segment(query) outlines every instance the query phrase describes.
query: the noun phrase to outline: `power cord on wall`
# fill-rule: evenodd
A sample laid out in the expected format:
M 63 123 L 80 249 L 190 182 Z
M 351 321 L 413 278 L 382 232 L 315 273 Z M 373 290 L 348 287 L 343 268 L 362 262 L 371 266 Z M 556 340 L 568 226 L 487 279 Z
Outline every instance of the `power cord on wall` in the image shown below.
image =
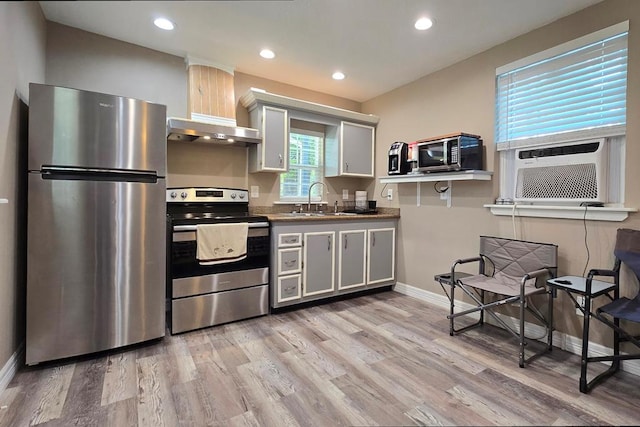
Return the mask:
M 384 195 L 384 191 L 386 188 L 388 184 L 385 183 L 380 193 L 380 197 L 384 199 L 385 198 L 387 197 Z
M 514 201 L 512 208 L 512 215 L 511 213 L 512 219 L 513 235 L 513 239 L 517 240 L 517 236 L 515 219 L 515 215 L 516 205 L 517 205 Z
M 449 190 L 449 186 L 442 188 L 439 189 L 437 186 L 440 182 L 441 181 L 436 181 L 434 184 L 434 191 L 435 189 L 436 193 L 440 193 L 439 194 L 447 192 Z
M 584 207 L 583 223 L 584 231 L 584 242 L 586 250 L 587 258 L 586 256 L 586 261 L 584 267 L 582 276 L 584 277 L 587 269 L 590 258 L 590 251 L 588 245 L 588 231 L 586 223 L 586 217 L 588 208 L 588 204 L 585 202 L 583 202 L 579 205 Z
M 587 256 L 582 276 L 585 277 L 590 258 L 590 252 L 588 244 L 588 231 L 586 221 L 587 211 L 589 207 L 603 207 L 604 205 L 598 202 L 583 202 L 579 205 L 584 208 L 583 222 L 584 230 L 584 242 L 586 250 Z

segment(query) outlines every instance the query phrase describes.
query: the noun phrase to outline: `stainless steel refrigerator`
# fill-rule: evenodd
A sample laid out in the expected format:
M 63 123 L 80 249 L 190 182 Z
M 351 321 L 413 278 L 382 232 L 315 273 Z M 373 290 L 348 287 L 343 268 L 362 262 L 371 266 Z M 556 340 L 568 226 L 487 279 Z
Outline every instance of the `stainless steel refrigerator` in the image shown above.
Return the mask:
M 134 99 L 49 85 L 30 84 L 29 111 L 27 255 L 26 361 L 28 365 L 115 348 L 165 336 L 166 230 L 165 180 L 166 166 L 166 106 Z

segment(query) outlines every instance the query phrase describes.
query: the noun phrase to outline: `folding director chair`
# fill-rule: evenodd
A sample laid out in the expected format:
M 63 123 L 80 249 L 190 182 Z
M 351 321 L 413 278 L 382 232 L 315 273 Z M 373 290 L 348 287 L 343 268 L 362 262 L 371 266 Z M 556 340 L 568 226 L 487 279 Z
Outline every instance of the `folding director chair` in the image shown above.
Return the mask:
M 621 320 L 628 322 L 626 326 L 630 328 L 636 323 L 636 329 L 640 323 L 640 288 L 633 298 L 620 297 L 620 272 L 622 264 L 626 265 L 639 281 L 640 279 L 640 231 L 629 229 L 618 229 L 614 251 L 615 259 L 614 266 L 612 270 L 594 269 L 589 271 L 586 282 L 586 293 L 584 306 L 589 310 L 592 281 L 594 277 L 607 276 L 614 278 L 613 296 L 606 294 L 612 301 L 598 308 L 594 313 L 585 313 L 586 318 L 589 314 L 613 330 L 613 355 L 598 357 L 588 357 L 589 329 L 589 323 L 587 320 L 583 329 L 583 339 L 580 384 L 580 391 L 584 393 L 588 392 L 598 383 L 618 371 L 622 360 L 640 359 L 640 336 L 635 336 L 627 329 L 621 327 Z M 610 368 L 588 381 L 587 376 L 588 363 L 610 361 Z M 620 342 L 631 342 L 637 348 L 636 352 L 622 355 L 620 353 Z
M 484 312 L 492 316 L 495 321 L 511 333 L 519 343 L 519 366 L 524 367 L 525 362 L 529 362 L 545 352 L 550 351 L 552 346 L 553 304 L 550 291 L 546 287 L 546 278 L 555 277 L 557 270 L 557 245 L 486 236 L 480 236 L 480 251 L 478 257 L 457 260 L 451 267 L 449 284 L 451 288 L 449 294 L 440 280 L 440 284 L 450 300 L 450 313 L 447 317 L 450 321 L 450 336 L 484 324 Z M 525 312 L 529 312 L 542 323 L 546 330 L 547 343 L 544 349 L 525 359 L 525 348 L 528 340 L 525 335 Z M 494 313 L 493 309 L 506 304 L 517 304 L 519 309 L 519 327 L 516 331 Z M 455 313 L 455 288 L 459 288 L 476 303 L 476 307 Z M 479 321 L 456 330 L 454 322 L 457 317 L 468 315 L 479 311 Z M 529 302 L 531 296 L 540 294 L 547 296 L 547 316 L 543 315 L 537 307 Z M 479 274 L 475 275 L 464 274 L 456 271 L 459 266 L 477 261 L 479 268 Z M 485 299 L 488 293 L 495 294 L 496 298 L 487 303 Z

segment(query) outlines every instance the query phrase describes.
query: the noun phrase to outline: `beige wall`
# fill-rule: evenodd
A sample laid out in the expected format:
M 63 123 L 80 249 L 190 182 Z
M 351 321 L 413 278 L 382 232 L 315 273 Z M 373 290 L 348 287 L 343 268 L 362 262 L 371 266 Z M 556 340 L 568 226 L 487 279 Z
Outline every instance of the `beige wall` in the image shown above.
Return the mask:
M 69 87 L 135 98 L 166 105 L 168 116 L 185 117 L 187 109 L 187 85 L 185 64 L 182 58 L 102 36 L 52 22 L 47 22 L 46 84 Z
M 627 113 L 626 206 L 640 208 L 640 193 L 636 184 L 640 181 L 640 171 L 637 164 L 640 159 L 640 123 L 635 118 L 640 116 L 640 2 L 609 0 L 510 41 L 363 104 L 363 112 L 379 115 L 381 119 L 378 129 L 376 153 L 376 166 L 379 176 L 383 174 L 389 144 L 397 140 L 408 141 L 460 131 L 482 135 L 487 149 L 486 169 L 495 172 L 492 181 L 454 182 L 452 189 L 452 207 L 448 209 L 435 193 L 431 183 L 423 183 L 421 189 L 421 207 L 416 206 L 416 184 L 389 185 L 400 196 L 392 202 L 384 201 L 380 204 L 401 207 L 398 253 L 398 280 L 441 295 L 442 291 L 432 278 L 436 274 L 448 270 L 453 260 L 478 254 L 478 235 L 494 235 L 513 238 L 511 217 L 494 217 L 483 204 L 491 203 L 499 194 L 499 164 L 493 143 L 495 69 L 510 62 L 625 20 L 630 20 Z M 516 218 L 517 237 L 525 240 L 552 242 L 559 245 L 559 275 L 582 275 L 587 255 L 584 243 L 584 226 L 580 220 Z M 612 248 L 617 227 L 640 228 L 640 215 L 634 214 L 624 222 L 587 221 L 590 258 L 588 268 L 610 268 L 612 264 Z M 557 329 L 580 337 L 582 318 L 577 317 L 566 296 L 562 294 L 556 302 Z M 625 293 L 637 290 L 637 283 L 627 281 L 624 285 Z M 376 193 L 381 192 L 382 184 L 373 183 Z M 594 328 L 600 335 L 604 331 L 598 325 Z
M 27 118 L 24 106 L 28 101 L 28 82 L 44 82 L 45 68 L 45 22 L 37 2 L 1 2 L 0 7 L 0 88 L 0 198 L 9 199 L 9 204 L 0 204 L 0 234 L 3 240 L 0 247 L 0 322 L 0 370 L 18 349 L 24 338 L 24 299 L 25 295 L 24 258 L 25 191 L 24 182 L 26 167 L 24 163 L 24 150 L 26 143 L 26 128 Z

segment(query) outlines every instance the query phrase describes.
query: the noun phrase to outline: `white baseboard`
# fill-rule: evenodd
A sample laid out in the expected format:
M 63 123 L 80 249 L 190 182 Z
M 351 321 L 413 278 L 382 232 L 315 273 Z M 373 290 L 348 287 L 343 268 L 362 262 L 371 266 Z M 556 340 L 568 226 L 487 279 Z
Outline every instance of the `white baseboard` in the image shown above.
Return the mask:
M 24 350 L 24 343 L 22 343 L 5 364 L 0 371 L 0 394 L 4 391 L 15 375 L 18 369 L 19 362 L 22 358 L 22 354 Z
M 394 287 L 394 291 L 421 300 L 439 307 L 449 310 L 450 306 L 449 300 L 444 294 L 440 294 L 429 291 L 406 284 L 398 282 Z M 576 355 L 581 355 L 582 347 L 582 339 L 555 330 L 554 335 L 554 346 L 562 349 Z M 589 356 L 594 357 L 599 357 L 613 354 L 613 349 L 593 342 L 589 342 Z M 640 376 L 640 360 L 621 361 L 621 370 Z M 540 336 L 545 333 L 545 327 L 527 322 L 525 326 L 528 335 L 535 336 Z M 518 319 L 498 313 L 498 317 L 508 325 L 515 328 L 519 325 Z M 462 310 L 473 308 L 471 304 L 456 300 L 456 306 Z M 501 327 L 498 323 L 489 316 L 484 318 L 486 323 Z

